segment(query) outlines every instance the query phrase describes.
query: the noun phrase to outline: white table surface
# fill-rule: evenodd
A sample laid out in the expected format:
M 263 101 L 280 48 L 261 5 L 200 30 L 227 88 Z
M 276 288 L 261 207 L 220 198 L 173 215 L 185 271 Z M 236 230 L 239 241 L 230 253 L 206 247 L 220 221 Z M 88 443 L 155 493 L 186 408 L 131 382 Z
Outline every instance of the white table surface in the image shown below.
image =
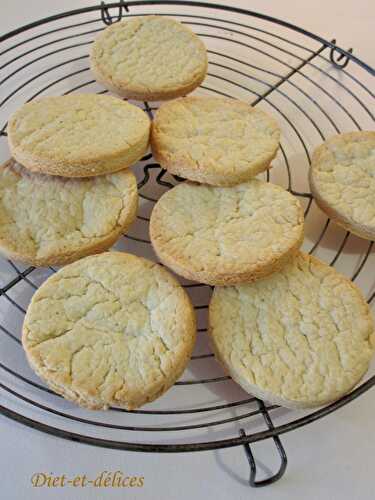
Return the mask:
M 288 454 L 289 464 L 285 477 L 270 487 L 256 490 L 247 487 L 248 466 L 242 449 L 238 448 L 196 454 L 156 455 L 107 450 L 68 442 L 32 430 L 0 416 L 0 497 L 5 500 L 56 498 L 62 499 L 131 498 L 165 500 L 201 498 L 230 499 L 321 500 L 372 500 L 375 496 L 373 473 L 375 439 L 374 435 L 375 391 L 370 391 L 354 403 L 306 428 L 284 435 L 282 440 Z M 354 46 L 356 56 L 375 66 L 374 37 L 375 2 L 368 0 L 296 2 L 291 0 L 277 1 L 246 0 L 222 1 L 227 4 L 247 8 L 288 20 L 328 39 L 336 37 L 341 47 Z M 79 473 L 94 476 L 103 470 L 110 471 L 120 470 L 129 475 L 145 476 L 145 487 L 137 489 L 118 490 L 110 488 L 97 490 L 90 488 L 75 490 L 71 488 L 36 489 L 31 486 L 30 479 L 33 473 L 41 471 L 74 476 Z M 71 0 L 52 1 L 36 0 L 21 2 L 14 0 L 1 0 L 0 32 L 4 33 L 22 24 L 65 10 L 93 4 L 89 1 Z M 274 457 L 272 448 L 260 443 L 253 447 L 260 463 L 273 463 Z M 373 86 L 373 80 L 369 79 L 368 84 Z

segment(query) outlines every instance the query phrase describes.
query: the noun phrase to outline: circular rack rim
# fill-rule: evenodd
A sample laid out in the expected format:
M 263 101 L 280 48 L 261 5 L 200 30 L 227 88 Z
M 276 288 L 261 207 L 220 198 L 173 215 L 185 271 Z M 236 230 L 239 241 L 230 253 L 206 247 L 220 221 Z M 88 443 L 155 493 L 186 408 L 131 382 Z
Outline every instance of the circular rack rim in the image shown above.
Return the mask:
M 375 69 L 370 66 L 360 59 L 353 55 L 351 50 L 345 50 L 339 47 L 333 42 L 328 40 L 298 26 L 278 18 L 241 8 L 212 3 L 183 0 L 176 1 L 172 0 L 137 0 L 133 1 L 127 1 L 113 2 L 106 4 L 91 6 L 62 12 L 24 25 L 0 36 L 0 43 L 11 37 L 33 28 L 52 21 L 84 13 L 100 10 L 104 7 L 107 9 L 114 8 L 126 8 L 134 6 L 161 5 L 179 5 L 195 7 L 208 8 L 248 15 L 257 18 L 275 23 L 309 37 L 337 51 L 341 55 L 355 62 L 373 75 L 375 75 Z
M 5 416 L 30 427 L 65 439 L 107 448 L 151 452 L 166 452 L 170 453 L 179 452 L 202 451 L 237 446 L 277 437 L 282 434 L 296 429 L 321 418 L 344 406 L 355 399 L 375 385 L 375 374 L 351 392 L 338 400 L 305 416 L 282 425 L 248 435 L 241 434 L 240 437 L 204 442 L 199 442 L 187 444 L 167 444 L 135 443 L 98 438 L 72 432 L 45 424 L 25 416 L 1 405 L 0 412 Z M 339 55 L 337 61 L 345 56 L 346 62 L 350 60 L 372 75 L 375 75 L 375 70 L 352 54 L 351 49 L 347 50 L 342 49 L 336 45 L 335 41 L 329 41 L 304 29 L 282 20 L 256 12 L 230 6 L 204 2 L 160 0 L 162 1 L 145 0 L 145 1 L 114 2 L 106 4 L 92 6 L 64 12 L 30 23 L 0 36 L 0 43 L 30 29 L 61 19 L 72 16 L 86 13 L 105 9 L 107 13 L 109 8 L 119 8 L 119 18 L 121 18 L 121 9 L 136 6 L 180 5 L 194 7 L 202 7 L 246 15 L 280 25 L 312 39 L 331 49 L 331 61 L 335 63 L 333 56 L 335 51 Z M 339 66 L 344 68 L 347 62 Z M 342 243 L 339 251 L 341 252 L 343 245 Z M 258 413 L 263 412 L 262 407 Z M 327 228 L 328 221 L 323 231 Z M 321 240 L 321 235 L 316 244 Z M 338 258 L 338 254 L 332 263 Z

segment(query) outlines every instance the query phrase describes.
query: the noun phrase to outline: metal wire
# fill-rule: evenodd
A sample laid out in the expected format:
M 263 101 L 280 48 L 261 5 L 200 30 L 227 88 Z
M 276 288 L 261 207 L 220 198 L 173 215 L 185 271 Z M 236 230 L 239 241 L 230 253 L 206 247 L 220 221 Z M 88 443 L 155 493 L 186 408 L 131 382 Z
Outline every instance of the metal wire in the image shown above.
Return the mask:
M 209 79 L 201 88 L 206 92 L 235 98 L 238 92 L 246 92 L 252 105 L 263 103 L 280 116 L 298 143 L 306 163 L 310 163 L 309 147 L 306 137 L 282 107 L 285 102 L 302 116 L 321 140 L 326 139 L 327 132 L 339 133 L 343 128 L 318 99 L 303 88 L 296 76 L 333 103 L 355 129 L 361 130 L 361 124 L 357 115 L 310 73 L 316 72 L 341 89 L 368 117 L 373 118 L 370 108 L 348 85 L 347 81 L 319 66 L 319 62 L 333 62 L 341 67 L 339 71 L 373 98 L 373 94 L 359 79 L 344 67 L 349 61 L 373 75 L 374 70 L 347 51 L 336 46 L 336 40 L 327 41 L 290 24 L 267 16 L 230 7 L 198 2 L 140 2 L 117 2 L 101 6 L 93 6 L 47 18 L 0 37 L 0 43 L 15 39 L 15 43 L 0 52 L 0 57 L 10 55 L 9 59 L 0 65 L 0 71 L 11 70 L 0 82 L 0 90 L 8 85 L 11 91 L 0 101 L 0 110 L 17 98 L 32 83 L 43 81 L 41 88 L 26 99 L 31 100 L 56 86 L 88 72 L 88 67 L 65 71 L 63 77 L 51 78 L 55 71 L 85 61 L 87 54 L 71 57 L 71 52 L 89 47 L 95 34 L 111 23 L 125 16 L 129 17 L 141 15 L 133 12 L 133 8 L 145 5 L 189 5 L 194 13 L 157 13 L 178 18 L 195 28 L 201 38 L 212 42 L 229 43 L 253 54 L 262 54 L 266 68 L 252 61 L 251 57 L 244 59 L 210 48 Z M 0 411 L 5 415 L 36 429 L 68 439 L 110 448 L 158 452 L 198 451 L 240 445 L 244 445 L 251 469 L 250 485 L 263 486 L 280 478 L 285 470 L 287 459 L 278 435 L 316 420 L 350 402 L 375 384 L 374 376 L 350 394 L 335 403 L 301 418 L 276 427 L 268 413 L 278 408 L 274 405 L 268 406 L 255 398 L 250 398 L 208 406 L 197 406 L 186 409 L 144 410 L 129 411 L 113 407 L 111 411 L 147 416 L 214 415 L 210 419 L 187 425 L 118 425 L 71 415 L 23 394 L 4 383 L 0 383 L 2 390 L 24 404 L 41 412 L 85 425 L 134 432 L 173 432 L 222 426 L 229 427 L 227 439 L 195 443 L 160 444 L 107 440 L 67 431 L 30 418 L 4 406 L 0 406 Z M 256 466 L 249 443 L 272 437 L 281 459 L 280 469 L 274 476 L 262 481 L 256 480 Z M 137 182 L 141 198 L 152 203 L 158 200 L 147 192 L 148 186 L 154 182 L 164 189 L 170 189 L 174 185 L 149 154 L 142 159 L 143 177 Z M 8 292 L 23 282 L 33 291 L 38 287 L 30 278 L 35 270 L 34 266 L 22 271 L 10 260 L 11 270 L 17 274 L 0 289 L 0 296 L 22 316 L 26 311 Z M 309 215 L 313 201 L 311 193 L 295 190 L 287 142 L 281 144 L 281 157 L 287 180 L 287 190 L 306 201 L 305 216 Z M 5 364 L 0 363 L 3 374 L 36 391 L 38 397 L 46 394 L 57 397 L 50 389 L 28 378 Z M 233 426 L 235 422 L 249 419 L 258 415 L 262 416 L 267 426 L 267 431 L 248 433 L 241 429 L 239 438 Z M 318 44 L 312 48 L 290 41 L 287 37 L 271 31 L 274 24 L 296 31 Z M 96 11 L 99 18 L 53 28 L 53 21 L 84 14 Z M 229 376 L 177 381 L 176 388 L 183 386 L 192 387 L 198 384 L 227 383 Z M 354 281 L 363 270 L 373 252 L 372 241 L 352 276 Z M 346 232 L 330 263 L 333 267 L 344 252 L 350 236 Z M 317 252 L 330 226 L 328 218 L 309 253 Z M 1 333 L 17 346 L 21 345 L 19 337 L 4 325 L 0 324 Z M 70 87 L 65 94 L 84 89 L 95 83 L 91 77 Z M 214 413 L 229 409 L 242 409 L 241 414 L 218 419 Z M 246 17 L 246 23 L 222 18 L 225 11 L 234 12 Z M 128 234 L 124 238 L 149 246 L 150 240 L 135 234 Z M 66 54 L 70 55 L 67 59 L 44 68 L 37 66 Z M 192 356 L 192 361 L 199 363 L 213 357 L 211 352 Z M 143 106 L 151 118 L 157 108 L 144 101 Z M 263 21 L 268 29 L 247 24 L 254 18 Z M 218 16 L 199 12 L 200 7 L 210 7 Z M 229 85 L 233 90 L 232 94 L 220 88 L 221 83 Z M 48 30 L 35 34 L 32 28 L 46 26 Z M 286 70 L 285 74 L 269 67 L 271 63 Z M 186 284 L 187 289 L 207 286 L 199 284 Z M 138 220 L 148 223 L 150 218 L 139 214 Z M 1 136 L 6 137 L 6 122 L 1 129 Z M 207 304 L 195 306 L 197 310 L 205 310 Z M 253 90 L 255 84 L 262 86 L 264 91 Z M 308 106 L 299 103 L 301 96 L 308 102 Z M 23 77 L 24 81 L 11 84 L 16 78 Z M 368 299 L 369 304 L 375 299 L 375 291 Z M 38 45 L 30 49 L 29 44 L 39 40 Z M 272 177 L 272 171 L 267 171 L 267 181 Z M 312 110 L 322 116 L 318 121 Z M 207 328 L 198 328 L 203 336 Z M 174 181 L 181 182 L 181 178 L 173 176 Z M 81 32 L 68 32 L 83 27 Z M 323 118 L 329 127 L 322 127 Z M 51 46 L 53 50 L 40 53 Z M 297 64 L 290 64 L 291 57 Z M 330 49 L 329 58 L 324 55 Z M 34 72 L 34 64 L 40 69 Z M 271 76 L 276 82 L 268 82 Z M 23 51 L 15 53 L 21 46 Z M 16 39 L 22 33 L 22 40 Z M 255 409 L 248 407 L 257 404 Z

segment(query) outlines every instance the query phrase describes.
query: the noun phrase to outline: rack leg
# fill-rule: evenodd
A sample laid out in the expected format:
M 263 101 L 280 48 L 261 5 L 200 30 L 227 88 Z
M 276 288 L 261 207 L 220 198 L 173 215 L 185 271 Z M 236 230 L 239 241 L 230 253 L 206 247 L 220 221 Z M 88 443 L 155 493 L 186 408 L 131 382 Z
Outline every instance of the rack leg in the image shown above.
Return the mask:
M 280 479 L 285 473 L 287 465 L 287 455 L 279 437 L 274 435 L 273 440 L 280 457 L 281 462 L 278 471 L 273 475 L 261 480 L 256 480 L 257 470 L 255 459 L 249 443 L 243 445 L 250 468 L 249 485 L 252 487 L 263 487 L 273 483 Z M 273 429 L 274 427 L 270 417 L 265 407 L 263 402 L 259 400 L 258 402 L 265 421 L 269 429 Z M 243 428 L 239 432 L 241 437 L 245 437 L 246 434 Z

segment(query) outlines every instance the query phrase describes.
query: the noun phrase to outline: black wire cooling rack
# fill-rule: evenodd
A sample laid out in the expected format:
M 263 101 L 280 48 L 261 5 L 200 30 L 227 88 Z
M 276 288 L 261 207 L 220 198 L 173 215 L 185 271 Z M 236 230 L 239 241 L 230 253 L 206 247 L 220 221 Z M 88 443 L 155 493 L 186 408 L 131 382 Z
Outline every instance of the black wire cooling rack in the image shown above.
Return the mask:
M 97 5 L 55 15 L 22 27 L 0 37 L 0 85 L 1 153 L 4 161 L 9 154 L 6 143 L 7 117 L 21 104 L 42 95 L 54 95 L 80 91 L 107 93 L 92 78 L 88 66 L 88 49 L 94 38 L 105 26 L 126 17 L 154 14 L 173 16 L 191 27 L 205 42 L 209 55 L 208 77 L 197 92 L 239 98 L 270 111 L 279 121 L 283 132 L 280 154 L 265 178 L 282 185 L 301 200 L 305 208 L 306 226 L 305 250 L 319 256 L 358 282 L 372 304 L 375 297 L 372 269 L 375 263 L 374 243 L 364 241 L 333 225 L 315 206 L 306 181 L 311 149 L 333 134 L 351 130 L 374 129 L 374 96 L 368 88 L 374 70 L 352 54 L 352 49 L 344 50 L 338 47 L 335 40 L 328 41 L 281 20 L 231 7 L 200 2 L 136 1 Z M 25 310 L 35 289 L 56 269 L 38 269 L 3 260 L 0 264 L 0 363 L 1 413 L 16 421 L 54 436 L 106 448 L 151 452 L 179 452 L 208 450 L 243 445 L 250 467 L 250 486 L 264 486 L 279 479 L 285 473 L 287 458 L 279 436 L 321 418 L 354 400 L 375 384 L 375 375 L 370 377 L 353 391 L 335 403 L 309 413 L 287 411 L 247 395 L 222 373 L 207 345 L 205 315 L 211 289 L 204 285 L 181 281 L 190 293 L 198 315 L 199 336 L 196 350 L 184 378 L 162 398 L 143 409 L 130 412 L 113 407 L 107 412 L 91 412 L 77 408 L 56 395 L 37 379 L 27 365 L 21 348 L 20 333 Z M 153 205 L 161 193 L 183 179 L 167 175 L 148 153 L 135 168 L 138 177 L 141 203 L 136 223 L 117 247 L 154 259 L 148 236 L 149 215 Z M 259 480 L 250 443 L 269 439 L 273 441 L 280 458 L 280 468 L 273 474 Z M 142 106 L 151 117 L 159 104 L 143 102 Z

